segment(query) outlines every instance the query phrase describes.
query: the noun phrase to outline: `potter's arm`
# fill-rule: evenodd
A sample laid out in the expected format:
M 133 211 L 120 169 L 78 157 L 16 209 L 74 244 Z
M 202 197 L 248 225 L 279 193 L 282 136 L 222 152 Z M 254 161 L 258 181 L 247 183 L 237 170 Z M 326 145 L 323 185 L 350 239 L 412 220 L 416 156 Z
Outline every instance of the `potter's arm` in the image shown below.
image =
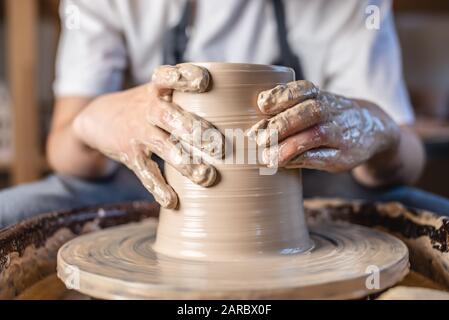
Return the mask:
M 249 132 L 259 145 L 273 143 L 267 133 L 271 130 L 278 132 L 278 143 L 264 151 L 264 159 L 268 166 L 277 166 L 293 168 L 308 168 L 335 172 L 352 170 L 356 179 L 365 186 L 374 187 L 399 183 L 410 183 L 418 178 L 424 164 L 424 154 L 421 142 L 409 128 L 399 126 L 378 106 L 368 101 L 351 99 L 320 90 L 308 81 L 297 81 L 260 93 L 258 101 L 260 111 L 272 117 L 267 120 L 263 120 L 253 126 Z
M 78 138 L 74 132 L 72 124 L 77 115 L 92 101 L 92 98 L 84 97 L 66 97 L 57 99 L 55 104 L 50 132 L 47 141 L 47 159 L 52 169 L 60 174 L 76 176 L 84 178 L 90 178 L 101 177 L 108 173 L 108 168 L 112 168 L 112 161 L 98 151 L 88 147 Z

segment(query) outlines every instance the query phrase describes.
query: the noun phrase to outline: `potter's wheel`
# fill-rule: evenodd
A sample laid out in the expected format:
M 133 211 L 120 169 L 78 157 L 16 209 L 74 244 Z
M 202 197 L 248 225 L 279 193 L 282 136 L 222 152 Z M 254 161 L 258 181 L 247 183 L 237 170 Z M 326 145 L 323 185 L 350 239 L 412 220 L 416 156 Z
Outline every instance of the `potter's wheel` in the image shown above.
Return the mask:
M 97 298 L 184 298 L 188 299 L 239 298 L 356 298 L 365 296 L 391 286 L 404 277 L 408 270 L 408 251 L 404 244 L 396 238 L 377 231 L 349 224 L 326 223 L 310 227 L 310 238 L 304 215 L 302 196 L 301 171 L 279 168 L 270 173 L 260 170 L 265 166 L 257 161 L 257 151 L 246 139 L 238 139 L 244 142 L 232 144 L 231 152 L 225 152 L 225 161 L 213 162 L 219 173 L 220 182 L 207 189 L 196 185 L 171 166 L 165 166 L 164 176 L 179 198 L 180 205 L 176 210 L 164 208 L 160 211 L 159 221 L 154 219 L 143 223 L 108 229 L 76 238 L 63 246 L 58 253 L 58 275 L 67 285 L 75 287 L 78 291 Z M 258 121 L 266 119 L 257 110 L 256 96 L 263 91 L 293 81 L 295 77 L 292 69 L 276 66 L 223 63 L 203 63 L 199 65 L 207 68 L 213 81 L 209 91 L 199 94 L 177 91 L 173 95 L 173 102 L 189 112 L 199 115 L 223 132 L 243 133 Z
M 405 245 L 398 239 L 379 231 L 346 223 L 326 223 L 310 227 L 310 233 L 315 245 L 310 252 L 288 255 L 268 255 L 250 260 L 230 262 L 214 262 L 186 260 L 168 257 L 155 252 L 152 248 L 156 235 L 157 219 L 152 218 L 143 223 L 120 226 L 78 237 L 62 246 L 58 254 L 58 275 L 67 285 L 75 285 L 80 292 L 98 298 L 109 299 L 113 298 L 206 299 L 222 298 L 247 299 L 270 298 L 360 298 L 388 288 L 402 279 L 408 271 L 408 251 Z M 376 283 L 375 278 L 379 276 L 379 287 L 373 287 Z

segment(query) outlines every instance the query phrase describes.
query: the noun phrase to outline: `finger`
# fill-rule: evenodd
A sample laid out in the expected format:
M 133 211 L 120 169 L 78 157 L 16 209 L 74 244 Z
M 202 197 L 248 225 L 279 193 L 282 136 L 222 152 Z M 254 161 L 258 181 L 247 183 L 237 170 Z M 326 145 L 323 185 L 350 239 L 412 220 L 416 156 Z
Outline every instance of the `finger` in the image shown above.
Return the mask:
M 164 131 L 156 127 L 154 127 L 151 134 L 151 138 L 147 138 L 143 143 L 147 148 L 159 156 L 183 175 L 196 184 L 205 187 L 213 185 L 217 177 L 217 172 L 215 168 L 199 156 L 195 155 L 184 147 L 178 140 L 172 138 Z
M 171 89 L 186 92 L 196 92 L 198 93 L 205 92 L 209 86 L 210 78 L 209 72 L 204 68 L 196 65 L 184 63 L 186 64 L 179 64 L 175 66 L 165 65 L 159 67 L 153 72 L 152 81 L 158 88 Z
M 287 164 L 286 168 L 302 168 L 313 169 L 331 172 L 340 172 L 345 170 L 346 168 L 341 161 L 342 157 L 342 151 L 337 149 L 331 148 L 317 148 L 319 149 L 310 150 L 294 158 Z
M 163 207 L 173 209 L 177 207 L 178 203 L 178 198 L 174 190 L 166 182 L 156 162 L 151 159 L 151 154 L 146 147 L 139 143 L 134 143 L 134 154 L 132 162 L 127 164 L 128 166 L 137 176 L 146 189 L 152 194 L 157 202 Z
M 267 129 L 270 119 L 262 119 L 246 131 L 246 136 L 251 139 L 257 143 L 259 135 L 266 134 L 263 132 Z M 263 137 L 265 138 L 260 138 L 264 141 L 268 141 L 268 138 Z
M 277 166 L 282 167 L 286 166 L 292 159 L 312 149 L 324 146 L 329 146 L 329 135 L 327 131 L 327 127 L 318 125 L 313 127 L 292 136 L 286 139 L 279 144 L 264 150 L 263 157 L 264 161 L 269 167 L 273 167 Z
M 313 126 L 325 120 L 326 118 L 326 114 L 322 103 L 317 100 L 307 100 L 294 106 L 268 120 L 264 119 L 255 125 L 248 131 L 247 135 L 253 138 L 259 146 L 265 146 L 278 143 L 275 141 L 271 141 L 273 132 L 277 132 L 277 138 L 279 142 L 296 133 Z
M 182 143 L 178 142 L 179 143 L 167 143 L 172 146 L 168 146 L 168 150 L 166 154 L 162 156 L 167 163 L 173 167 L 184 176 L 186 177 L 194 183 L 203 187 L 210 187 L 215 183 L 217 176 L 217 172 L 215 168 L 199 156 L 197 157 L 190 151 L 183 147 Z
M 149 122 L 153 125 L 163 129 L 167 132 L 171 133 L 176 139 L 181 140 L 204 152 L 214 158 L 222 159 L 224 152 L 224 136 L 212 124 L 200 117 L 183 109 L 175 104 L 162 100 L 158 100 L 150 110 Z
M 316 98 L 320 90 L 311 82 L 306 80 L 297 81 L 279 85 L 272 89 L 260 93 L 258 97 L 258 106 L 262 113 L 270 115 L 274 115 L 308 99 Z

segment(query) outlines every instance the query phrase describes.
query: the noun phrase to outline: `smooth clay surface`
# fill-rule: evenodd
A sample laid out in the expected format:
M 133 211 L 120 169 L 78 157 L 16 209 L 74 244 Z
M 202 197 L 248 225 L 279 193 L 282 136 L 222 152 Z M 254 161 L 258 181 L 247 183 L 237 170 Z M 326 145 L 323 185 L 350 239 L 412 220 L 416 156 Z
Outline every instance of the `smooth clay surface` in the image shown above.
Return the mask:
M 219 63 L 205 63 L 200 65 L 208 69 L 211 74 L 211 86 L 207 92 L 199 94 L 184 92 L 174 92 L 173 101 L 188 111 L 197 114 L 214 124 L 227 138 L 227 148 L 224 159 L 220 161 L 209 159 L 217 168 L 219 173 L 219 181 L 215 186 L 208 188 L 197 186 L 167 164 L 165 171 L 166 179 L 179 196 L 180 201 L 178 209 L 161 209 L 157 238 L 154 249 L 159 252 L 172 257 L 201 260 L 224 261 L 248 259 L 267 254 L 292 254 L 310 250 L 312 246 L 304 219 L 300 171 L 280 169 L 273 175 L 264 175 L 260 173 L 257 158 L 258 149 L 243 134 L 255 123 L 265 118 L 257 109 L 257 100 L 259 92 L 294 80 L 294 72 L 288 68 L 275 66 Z M 237 163 L 238 156 L 244 161 Z

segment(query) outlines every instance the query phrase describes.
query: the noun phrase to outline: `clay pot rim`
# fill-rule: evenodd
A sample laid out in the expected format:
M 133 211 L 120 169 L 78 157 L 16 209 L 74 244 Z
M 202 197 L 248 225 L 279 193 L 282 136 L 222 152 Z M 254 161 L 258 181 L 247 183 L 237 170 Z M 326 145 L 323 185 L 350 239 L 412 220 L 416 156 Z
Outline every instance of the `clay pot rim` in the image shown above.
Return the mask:
M 248 63 L 223 62 L 214 62 L 192 62 L 192 64 L 201 66 L 207 69 L 211 69 L 215 72 L 275 72 L 294 72 L 293 69 L 285 66 L 277 65 L 258 64 Z

